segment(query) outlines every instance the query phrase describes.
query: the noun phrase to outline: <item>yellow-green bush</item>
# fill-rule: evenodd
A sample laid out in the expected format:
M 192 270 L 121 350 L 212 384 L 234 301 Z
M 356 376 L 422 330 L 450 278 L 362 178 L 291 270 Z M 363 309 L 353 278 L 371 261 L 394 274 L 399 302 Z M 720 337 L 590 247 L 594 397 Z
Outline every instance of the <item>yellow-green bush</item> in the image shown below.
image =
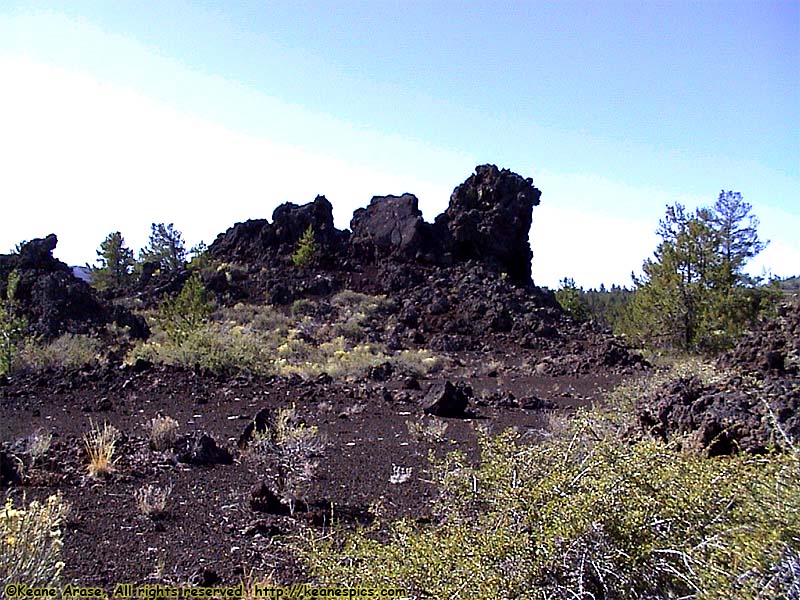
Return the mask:
M 306 538 L 299 552 L 319 583 L 344 586 L 397 586 L 407 588 L 412 596 L 446 599 L 469 598 L 778 598 L 782 592 L 762 597 L 763 590 L 780 588 L 779 574 L 796 566 L 800 527 L 800 458 L 794 453 L 759 458 L 737 457 L 711 460 L 654 442 L 624 443 L 612 436 L 596 436 L 591 420 L 584 418 L 570 426 L 571 434 L 536 445 L 526 443 L 511 429 L 493 438 L 479 431 L 481 465 L 471 466 L 463 453 L 452 453 L 433 470 L 441 489 L 435 524 L 417 524 L 409 520 L 331 536 Z
M 305 301 L 302 309 L 290 317 L 273 307 L 239 304 L 230 308 L 222 308 L 186 329 L 178 336 L 163 328 L 163 320 L 154 315 L 153 334 L 149 340 L 136 346 L 129 354 L 128 362 L 141 358 L 156 362 L 191 368 L 197 366 L 215 372 L 231 374 L 245 372 L 264 375 L 297 373 L 305 377 L 312 377 L 324 372 L 332 376 L 358 375 L 370 367 L 386 362 L 393 362 L 401 369 L 423 375 L 438 368 L 439 361 L 425 350 L 392 352 L 381 343 L 365 343 L 363 325 L 370 319 L 377 319 L 391 304 L 384 298 L 347 291 L 335 295 L 320 313 L 331 315 L 324 323 L 314 316 L 317 312 L 312 301 Z
M 127 359 L 130 363 L 139 358 L 171 365 L 191 368 L 198 367 L 214 372 L 232 374 L 243 372 L 267 375 L 274 374 L 274 356 L 264 336 L 240 326 L 221 323 L 205 323 L 189 333 L 178 342 L 163 335 L 154 335 L 150 340 L 133 348 Z
M 101 362 L 103 354 L 103 346 L 100 340 L 89 335 L 67 334 L 62 335 L 50 342 L 43 344 L 31 339 L 20 349 L 13 366 L 25 370 L 64 369 L 74 369 L 92 366 Z
M 0 589 L 11 583 L 23 583 L 32 588 L 58 585 L 64 564 L 60 559 L 63 542 L 60 528 L 66 517 L 68 508 L 60 495 L 53 495 L 43 502 L 33 501 L 27 507 L 15 508 L 13 502 L 9 497 L 0 511 Z

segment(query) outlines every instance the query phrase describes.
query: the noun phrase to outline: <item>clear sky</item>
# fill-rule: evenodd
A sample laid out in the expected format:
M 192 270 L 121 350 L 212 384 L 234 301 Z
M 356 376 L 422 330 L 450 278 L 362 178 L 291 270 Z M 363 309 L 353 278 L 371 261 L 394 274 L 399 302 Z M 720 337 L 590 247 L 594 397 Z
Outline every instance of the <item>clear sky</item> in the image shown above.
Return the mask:
M 337 226 L 347 228 L 353 209 L 367 204 L 372 195 L 415 193 L 428 220 L 445 208 L 451 191 L 479 164 L 493 163 L 530 177 L 543 193 L 531 233 L 534 280 L 553 287 L 566 275 L 585 287 L 627 283 L 658 243 L 654 232 L 667 204 L 712 205 L 721 189 L 740 191 L 761 219 L 760 234 L 772 242 L 750 269 L 784 276 L 800 274 L 800 1 L 600 2 L 313 1 L 116 1 L 0 2 L 0 253 L 22 239 L 58 233 L 57 256 L 74 265 L 94 261 L 96 248 L 109 231 L 120 230 L 134 250 L 146 244 L 150 222 L 174 222 L 190 243 L 211 240 L 238 220 L 268 217 L 282 201 L 304 203 L 323 193 L 333 202 Z

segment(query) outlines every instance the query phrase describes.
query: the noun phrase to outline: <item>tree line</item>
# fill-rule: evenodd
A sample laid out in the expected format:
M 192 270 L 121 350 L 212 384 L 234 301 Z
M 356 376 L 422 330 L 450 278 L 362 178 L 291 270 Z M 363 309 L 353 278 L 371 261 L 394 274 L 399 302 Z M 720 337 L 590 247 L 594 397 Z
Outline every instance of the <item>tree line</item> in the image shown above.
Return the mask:
M 775 280 L 767 284 L 762 279 L 749 276 L 745 271 L 746 264 L 767 246 L 768 242 L 760 239 L 758 233 L 759 221 L 741 193 L 722 190 L 714 205 L 690 211 L 680 203 L 668 205 L 657 230 L 660 241 L 652 257 L 644 261 L 641 276 L 632 275 L 633 289 L 617 287 L 586 291 L 577 287 L 572 279 L 565 277 L 555 295 L 569 314 L 578 320 L 594 320 L 625 336 L 635 344 L 651 348 L 695 352 L 713 352 L 729 347 L 780 295 L 780 282 Z
M 188 250 L 182 234 L 172 223 L 152 223 L 147 247 L 140 249 L 137 259 L 132 249 L 128 248 L 120 231 L 111 232 L 101 243 L 97 253 L 96 265 L 86 265 L 90 269 L 92 285 L 100 290 L 125 290 L 130 284 L 135 276 L 146 271 L 168 273 L 177 271 L 185 267 L 187 260 L 191 257 L 198 257 L 204 252 L 205 246 L 202 242 Z

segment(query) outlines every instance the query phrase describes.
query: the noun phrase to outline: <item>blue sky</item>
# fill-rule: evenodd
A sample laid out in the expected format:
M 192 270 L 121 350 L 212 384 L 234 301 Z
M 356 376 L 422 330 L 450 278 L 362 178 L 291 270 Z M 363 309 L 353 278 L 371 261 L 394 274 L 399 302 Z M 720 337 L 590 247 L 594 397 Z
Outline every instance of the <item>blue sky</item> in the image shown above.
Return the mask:
M 773 242 L 751 267 L 785 276 L 800 273 L 800 2 L 394 2 L 375 0 L 366 2 L 98 2 L 3 3 L 0 7 L 0 73 L 5 91 L 0 98 L 0 163 L 8 170 L 0 179 L 0 195 L 10 217 L 0 221 L 0 248 L 54 231 L 60 235 L 58 255 L 69 263 L 86 263 L 107 232 L 119 229 L 134 249 L 145 245 L 150 221 L 174 221 L 190 242 L 209 241 L 236 221 L 267 216 L 283 201 L 306 202 L 322 192 L 334 203 L 337 226 L 346 228 L 353 210 L 378 194 L 413 192 L 429 220 L 445 207 L 452 188 L 468 176 L 475 165 L 490 162 L 531 177 L 544 194 L 531 233 L 536 283 L 553 286 L 565 275 L 582 285 L 625 284 L 658 243 L 654 231 L 667 203 L 712 204 L 721 188 L 741 191 L 761 220 L 761 235 Z

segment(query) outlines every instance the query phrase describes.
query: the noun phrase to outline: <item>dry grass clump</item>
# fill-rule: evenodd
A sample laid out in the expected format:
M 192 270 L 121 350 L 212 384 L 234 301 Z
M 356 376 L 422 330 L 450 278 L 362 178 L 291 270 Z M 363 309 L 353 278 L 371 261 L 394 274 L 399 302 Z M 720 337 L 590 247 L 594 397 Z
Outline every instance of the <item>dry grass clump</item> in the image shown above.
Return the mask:
M 419 441 L 425 441 L 438 444 L 442 443 L 448 440 L 446 433 L 448 428 L 448 423 L 441 419 L 432 417 L 406 421 L 406 425 L 411 437 Z
M 287 505 L 292 515 L 294 513 L 296 502 L 304 500 L 309 484 L 315 479 L 318 466 L 317 458 L 323 454 L 327 446 L 327 439 L 319 434 L 317 426 L 306 424 L 299 416 L 294 405 L 279 410 L 267 431 L 256 434 L 252 442 L 248 447 L 248 458 L 260 465 L 267 467 L 271 472 L 272 484 L 276 492 Z
M 150 420 L 149 425 L 149 444 L 152 449 L 158 451 L 163 451 L 174 446 L 178 438 L 179 423 L 175 419 L 169 416 L 159 415 Z
M 138 509 L 145 516 L 151 519 L 156 520 L 164 518 L 169 513 L 169 498 L 172 492 L 172 485 L 165 487 L 159 487 L 149 484 L 139 489 L 135 492 L 135 498 Z
M 16 369 L 35 371 L 50 369 L 65 369 L 69 370 L 89 367 L 99 364 L 103 359 L 103 346 L 98 338 L 87 335 L 68 334 L 60 336 L 47 344 L 42 344 L 34 340 L 28 340 L 19 350 L 14 363 Z
M 51 446 L 53 435 L 48 432 L 46 433 L 39 429 L 38 429 L 29 435 L 26 441 L 26 451 L 30 459 L 32 464 L 34 464 L 43 458 L 47 453 Z
M 89 458 L 89 463 L 87 467 L 90 476 L 93 477 L 105 476 L 113 472 L 115 460 L 114 455 L 116 448 L 116 444 L 120 437 L 120 433 L 118 429 L 106 422 L 101 429 L 93 424 L 90 432 L 84 436 L 84 445 Z
M 250 327 L 255 331 L 265 333 L 273 333 L 280 337 L 284 337 L 292 322 L 290 318 L 271 305 L 259 305 L 238 303 L 232 307 L 220 309 L 211 316 L 213 320 L 235 326 L 237 325 Z
M 404 350 L 391 357 L 390 361 L 402 371 L 420 376 L 438 372 L 442 367 L 442 359 L 434 355 L 429 351 L 424 349 L 416 350 Z
M 12 499 L 8 498 L 4 506 L 0 507 L 0 589 L 5 589 L 7 584 L 18 583 L 27 584 L 30 588 L 56 586 L 60 583 L 60 576 L 65 564 L 61 561 L 62 539 L 61 527 L 69 512 L 69 507 L 60 494 L 51 496 L 43 502 L 33 501 L 27 507 L 15 508 Z

